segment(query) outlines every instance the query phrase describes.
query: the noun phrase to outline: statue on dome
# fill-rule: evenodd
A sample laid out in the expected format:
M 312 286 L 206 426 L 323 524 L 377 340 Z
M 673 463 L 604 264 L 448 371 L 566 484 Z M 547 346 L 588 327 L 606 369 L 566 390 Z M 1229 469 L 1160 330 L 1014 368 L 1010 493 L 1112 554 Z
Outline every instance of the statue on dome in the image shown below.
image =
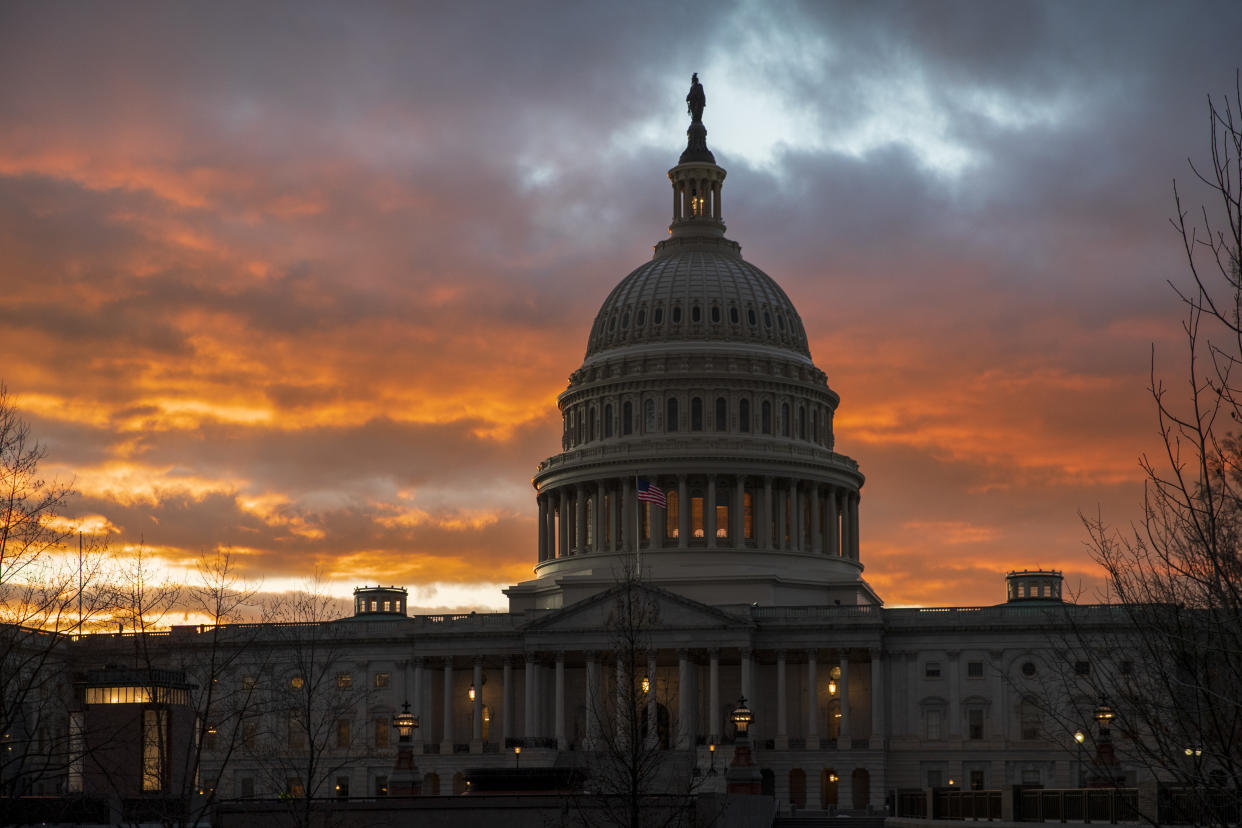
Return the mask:
M 692 122 L 700 122 L 705 104 L 705 96 L 703 88 L 698 79 L 697 72 L 692 74 L 692 84 L 686 99 L 688 106 L 688 111 L 692 118 Z

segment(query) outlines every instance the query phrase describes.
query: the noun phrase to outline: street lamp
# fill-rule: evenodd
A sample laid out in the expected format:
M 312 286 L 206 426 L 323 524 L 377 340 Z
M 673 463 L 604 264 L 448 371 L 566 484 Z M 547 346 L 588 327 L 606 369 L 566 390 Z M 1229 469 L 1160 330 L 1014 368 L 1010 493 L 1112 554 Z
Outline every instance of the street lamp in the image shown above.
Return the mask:
M 1117 764 L 1117 762 L 1111 741 L 1111 722 L 1115 719 L 1116 714 L 1109 704 L 1106 695 L 1101 694 L 1100 703 L 1094 711 L 1094 718 L 1098 727 L 1099 737 L 1097 741 L 1096 761 L 1101 770 L 1099 782 L 1104 785 L 1110 786 L 1116 783 L 1116 778 L 1110 769 Z
M 708 775 L 712 776 L 716 775 L 715 765 L 714 767 L 716 747 L 715 743 L 710 743 L 709 745 L 710 765 Z
M 749 728 L 753 720 L 752 711 L 747 707 L 745 696 L 739 698 L 737 707 L 732 710 L 730 718 L 736 728 L 736 737 L 732 760 L 726 774 L 727 783 L 726 792 L 732 794 L 761 794 L 761 775 L 752 758 L 750 743 Z
M 830 680 L 827 686 L 828 692 L 830 696 L 835 696 L 837 692 L 837 685 L 834 680 Z
M 743 696 L 739 698 L 738 706 L 731 712 L 730 717 L 735 726 L 738 737 L 747 737 L 749 726 L 753 719 L 752 711 L 746 705 L 746 698 Z
M 519 745 L 515 745 L 513 749 L 515 757 L 515 769 L 520 767 L 520 755 L 523 748 Z
M 393 716 L 392 723 L 399 735 L 397 757 L 389 787 L 390 793 L 395 796 L 412 796 L 421 793 L 421 787 L 413 757 L 411 738 L 414 730 L 419 727 L 419 719 L 410 712 L 409 702 L 405 701 L 401 712 Z

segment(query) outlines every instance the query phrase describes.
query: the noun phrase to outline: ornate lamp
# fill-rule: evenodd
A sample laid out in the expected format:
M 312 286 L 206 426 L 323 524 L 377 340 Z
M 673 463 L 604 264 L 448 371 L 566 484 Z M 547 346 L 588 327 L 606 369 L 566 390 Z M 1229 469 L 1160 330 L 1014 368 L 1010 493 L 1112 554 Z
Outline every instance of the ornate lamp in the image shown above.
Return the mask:
M 753 719 L 752 711 L 746 705 L 746 698 L 743 696 L 739 698 L 738 706 L 731 712 L 730 717 L 736 728 L 738 737 L 744 737 L 748 735 L 748 728 Z
M 405 700 L 401 712 L 394 715 L 392 720 L 393 726 L 398 732 L 398 752 L 389 786 L 389 793 L 394 796 L 412 796 L 421 793 L 421 782 L 414 762 L 411 738 L 414 730 L 419 727 L 419 718 L 410 712 L 409 702 Z
M 745 696 L 739 698 L 737 707 L 732 710 L 730 717 L 736 729 L 736 739 L 733 757 L 726 774 L 727 784 L 726 790 L 730 794 L 759 794 L 761 790 L 761 776 L 758 768 L 754 764 L 751 752 L 749 728 L 753 720 L 753 712 L 747 707 Z

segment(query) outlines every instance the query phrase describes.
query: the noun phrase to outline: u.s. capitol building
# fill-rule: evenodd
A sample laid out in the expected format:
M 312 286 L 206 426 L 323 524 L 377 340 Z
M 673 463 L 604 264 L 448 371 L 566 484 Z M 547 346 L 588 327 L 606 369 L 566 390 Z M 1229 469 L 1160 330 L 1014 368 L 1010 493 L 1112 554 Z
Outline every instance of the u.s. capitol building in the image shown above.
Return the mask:
M 742 257 L 740 245 L 725 235 L 722 169 L 707 146 L 700 87 L 694 84 L 687 147 L 670 171 L 673 221 L 652 255 L 609 293 L 591 326 L 584 360 L 557 401 L 564 420 L 561 451 L 540 462 L 533 479 L 539 521 L 532 579 L 508 587 L 509 613 L 409 617 L 404 588 L 367 586 L 356 591 L 355 615 L 324 626 L 315 662 L 298 633 L 275 626 L 251 634 L 217 683 L 304 692 L 319 681 L 321 709 L 265 710 L 250 719 L 207 721 L 200 783 L 226 799 L 290 794 L 373 796 L 387 791 L 397 751 L 391 721 L 407 701 L 418 720 L 412 748 L 424 795 L 461 793 L 468 768 L 562 766 L 599 749 L 607 723 L 598 713 L 624 678 L 617 669 L 616 592 L 630 584 L 644 596 L 642 715 L 648 738 L 706 783 L 729 762 L 733 730 L 729 714 L 743 696 L 754 714 L 753 744 L 765 791 L 798 807 L 880 808 L 896 788 L 956 786 L 991 789 L 1016 784 L 1076 787 L 1084 771 L 1072 748 L 1040 720 L 1049 671 L 1059 670 L 1063 656 L 1050 657 L 1060 634 L 1045 623 L 1062 605 L 1060 574 L 1028 571 L 997 575 L 997 606 L 886 609 L 864 576 L 862 470 L 834 442 L 834 415 L 840 400 L 813 359 L 798 311 L 775 280 Z M 175 628 L 159 648 L 161 663 L 193 675 L 220 638 L 197 628 Z M 275 774 L 275 759 L 302 755 L 316 737 L 307 718 L 323 718 L 323 762 L 303 773 L 292 758 Z M 103 642 L 85 659 L 102 669 L 113 645 Z

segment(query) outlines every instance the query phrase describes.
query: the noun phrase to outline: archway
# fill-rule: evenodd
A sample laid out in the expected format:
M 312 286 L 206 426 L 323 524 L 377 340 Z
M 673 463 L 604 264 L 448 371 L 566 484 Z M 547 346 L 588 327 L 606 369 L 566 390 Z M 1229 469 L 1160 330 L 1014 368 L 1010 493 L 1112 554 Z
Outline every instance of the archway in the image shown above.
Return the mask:
M 426 795 L 438 796 L 440 793 L 440 778 L 438 773 L 433 772 L 425 774 L 423 782 L 422 793 Z
M 857 810 L 866 809 L 870 804 L 870 780 L 869 771 L 863 768 L 856 768 L 851 775 L 852 799 L 852 807 Z
M 821 807 L 822 811 L 838 805 L 838 777 L 834 769 L 828 768 L 822 770 L 820 782 Z
M 453 795 L 459 795 L 464 794 L 467 788 L 465 778 L 463 772 L 456 772 L 453 777 Z
M 806 774 L 801 768 L 793 768 L 789 774 L 789 787 L 790 793 L 789 798 L 791 803 L 798 808 L 806 808 L 807 789 Z
M 761 795 L 775 797 L 775 774 L 771 769 L 763 768 L 760 773 L 761 777 Z

